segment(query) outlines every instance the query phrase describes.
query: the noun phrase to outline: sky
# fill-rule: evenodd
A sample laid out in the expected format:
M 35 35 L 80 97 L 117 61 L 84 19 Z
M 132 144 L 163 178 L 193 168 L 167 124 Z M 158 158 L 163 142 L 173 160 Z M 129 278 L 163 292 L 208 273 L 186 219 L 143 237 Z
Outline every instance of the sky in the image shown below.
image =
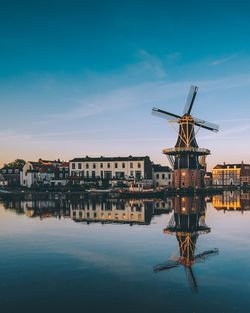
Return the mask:
M 60 158 L 66 160 L 83 156 L 140 156 L 149 155 L 155 163 L 169 164 L 161 149 L 175 146 L 177 133 L 167 121 L 150 115 L 153 106 L 178 114 L 182 113 L 191 83 L 200 87 L 193 108 L 193 116 L 220 124 L 219 134 L 201 129 L 197 135 L 198 146 L 212 150 L 207 162 L 210 168 L 219 162 L 250 162 L 250 2 L 246 1 L 184 1 L 138 0 L 128 1 L 66 0 L 0 1 L 0 104 L 1 112 L 0 135 L 0 166 L 17 158 L 29 160 Z

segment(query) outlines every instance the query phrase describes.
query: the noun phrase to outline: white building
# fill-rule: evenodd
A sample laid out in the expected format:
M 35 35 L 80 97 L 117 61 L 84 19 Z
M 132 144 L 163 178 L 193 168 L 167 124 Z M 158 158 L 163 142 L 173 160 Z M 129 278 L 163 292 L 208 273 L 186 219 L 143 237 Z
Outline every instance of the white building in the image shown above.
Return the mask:
M 148 156 L 140 157 L 104 157 L 92 158 L 87 156 L 84 158 L 75 158 L 69 162 L 70 176 L 74 177 L 78 177 L 82 179 L 110 179 L 131 180 L 152 179 L 152 164 Z
M 24 187 L 31 188 L 32 186 L 36 186 L 47 185 L 52 183 L 55 186 L 62 186 L 66 184 L 66 180 L 68 176 L 69 169 L 68 167 L 68 163 L 59 161 L 50 161 L 39 159 L 39 162 L 32 162 L 30 161 L 26 162 L 20 174 L 20 185 Z
M 50 180 L 54 178 L 55 177 L 55 173 L 53 169 L 53 168 L 46 166 L 43 165 L 39 162 L 34 162 L 28 161 L 24 166 L 20 174 L 20 185 L 24 187 L 30 188 L 35 185 L 38 185 L 42 183 L 44 184 L 48 184 Z
M 162 166 L 159 164 L 154 164 L 153 167 L 153 183 L 155 188 L 162 188 L 173 187 L 173 177 L 174 179 L 173 171 L 167 166 Z

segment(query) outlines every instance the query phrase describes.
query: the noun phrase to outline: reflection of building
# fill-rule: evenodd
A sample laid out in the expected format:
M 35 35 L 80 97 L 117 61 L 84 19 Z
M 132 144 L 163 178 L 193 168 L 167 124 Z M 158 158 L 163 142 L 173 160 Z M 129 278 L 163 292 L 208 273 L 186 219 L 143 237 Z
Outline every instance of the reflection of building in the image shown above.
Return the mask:
M 85 222 L 118 223 L 141 224 L 150 224 L 153 215 L 158 215 L 162 213 L 168 213 L 172 210 L 171 204 L 171 200 L 167 201 L 160 200 L 146 199 L 108 199 L 105 201 L 101 201 L 95 198 L 91 198 L 80 202 L 71 203 L 70 215 L 73 220 L 77 222 Z
M 53 199 L 47 200 L 11 201 L 5 201 L 4 205 L 6 209 L 14 210 L 20 214 L 24 214 L 28 217 L 33 218 L 38 217 L 42 219 L 52 217 L 60 218 L 63 217 L 69 217 L 76 222 L 84 222 L 89 223 L 93 222 L 110 223 L 122 223 L 148 225 L 154 215 L 169 214 L 172 209 L 172 200 L 170 199 L 165 200 L 151 199 L 115 199 L 107 197 L 88 197 L 90 198 L 80 199 L 79 198 L 68 200 L 64 199 L 58 200 Z
M 250 192 L 232 191 L 224 191 L 223 194 L 218 195 L 214 195 L 212 201 L 213 207 L 218 210 L 232 211 L 236 210 L 241 211 L 250 210 Z
M 41 219 L 49 218 L 53 217 L 58 218 L 65 217 L 69 217 L 70 215 L 69 205 L 68 201 L 54 200 L 28 200 L 30 201 L 24 200 L 5 200 L 4 203 L 5 209 L 13 210 L 14 211 L 19 214 L 24 214 L 28 217 L 30 218 L 34 218 L 38 217 Z
M 153 181 L 154 187 L 158 188 L 163 187 L 173 187 L 173 171 L 167 166 L 161 166 L 160 164 L 156 164 L 154 165 L 153 166 Z
M 241 186 L 250 185 L 250 164 L 244 164 L 243 162 L 240 164 L 219 164 L 214 167 L 212 171 L 213 177 L 213 183 L 214 185 L 225 186 Z
M 152 179 L 152 165 L 149 156 L 139 157 L 135 157 L 131 156 L 127 157 L 98 157 L 94 158 L 86 156 L 85 158 L 76 158 L 70 161 L 70 176 L 77 177 L 84 179 L 121 179 L 119 180 L 128 179 Z
M 152 216 L 152 209 L 153 207 L 151 202 L 145 202 L 142 200 L 131 200 L 127 201 L 120 199 L 115 201 L 111 199 L 108 201 L 103 202 L 95 201 L 95 199 L 83 201 L 75 205 L 71 203 L 71 211 L 70 215 L 73 220 L 79 222 L 110 222 L 132 223 L 145 224 L 150 224 Z
M 184 266 L 186 271 L 189 282 L 193 291 L 197 291 L 197 283 L 191 266 L 195 263 L 204 261 L 207 257 L 218 253 L 218 249 L 213 249 L 200 253 L 195 253 L 197 241 L 200 234 L 206 234 L 210 232 L 210 228 L 205 223 L 205 202 L 204 198 L 198 197 L 175 197 L 174 213 L 168 225 L 164 231 L 167 234 L 174 234 L 177 238 L 179 249 L 179 255 L 162 264 L 155 266 L 154 271 L 158 272 L 162 270 L 167 270 L 181 265 Z

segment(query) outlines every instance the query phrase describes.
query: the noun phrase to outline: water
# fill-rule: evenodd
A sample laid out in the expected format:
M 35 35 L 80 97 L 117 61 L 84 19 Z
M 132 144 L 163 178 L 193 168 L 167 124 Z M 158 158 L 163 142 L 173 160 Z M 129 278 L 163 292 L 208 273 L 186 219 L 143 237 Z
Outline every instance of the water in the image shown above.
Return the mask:
M 250 194 L 226 193 L 212 198 L 182 198 L 131 200 L 100 198 L 78 199 L 68 200 L 64 199 L 33 201 L 6 199 L 0 200 L 0 312 L 67 312 L 71 311 L 92 312 L 220 312 L 250 312 L 250 306 L 250 199 Z

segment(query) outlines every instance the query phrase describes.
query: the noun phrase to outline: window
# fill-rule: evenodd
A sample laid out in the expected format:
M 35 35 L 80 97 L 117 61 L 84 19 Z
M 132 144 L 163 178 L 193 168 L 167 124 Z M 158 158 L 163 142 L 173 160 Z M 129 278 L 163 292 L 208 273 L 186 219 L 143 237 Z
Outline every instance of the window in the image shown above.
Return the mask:
M 162 179 L 165 179 L 165 174 L 162 174 Z
M 110 168 L 110 163 L 107 163 L 107 168 Z
M 104 174 L 104 178 L 107 179 L 112 179 L 112 172 L 110 171 L 105 171 Z
M 140 179 L 142 175 L 141 172 L 142 171 L 135 171 L 135 175 L 136 179 Z
M 115 168 L 118 168 L 118 163 L 115 163 Z
M 130 176 L 133 176 L 133 171 L 130 171 Z
M 124 178 L 125 174 L 124 176 L 124 172 L 115 172 L 115 177 L 119 179 L 120 178 Z
M 95 178 L 95 171 L 92 171 L 92 178 Z
M 122 163 L 122 168 L 125 168 L 125 163 Z
M 138 162 L 138 168 L 141 168 L 141 163 Z
M 130 162 L 130 168 L 133 168 L 133 164 L 134 163 Z
M 93 169 L 95 169 L 96 168 L 96 164 L 94 162 L 93 164 Z
M 82 169 L 82 164 L 80 163 L 78 163 L 78 169 Z
M 72 163 L 72 169 L 75 169 L 75 163 Z
M 159 174 L 156 174 L 156 179 L 159 179 Z
M 103 168 L 103 163 L 100 163 L 100 168 Z
M 88 169 L 89 168 L 89 164 L 87 162 L 86 164 L 86 168 Z

